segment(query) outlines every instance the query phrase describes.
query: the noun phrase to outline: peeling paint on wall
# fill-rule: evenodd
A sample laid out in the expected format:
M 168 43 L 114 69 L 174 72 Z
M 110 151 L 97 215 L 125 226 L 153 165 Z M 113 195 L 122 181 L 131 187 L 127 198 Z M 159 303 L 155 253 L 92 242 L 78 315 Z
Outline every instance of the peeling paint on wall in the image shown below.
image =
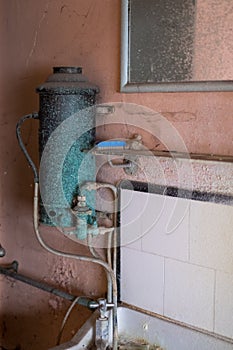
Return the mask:
M 34 237 L 32 223 L 32 174 L 18 146 L 15 135 L 15 126 L 20 116 L 38 110 L 38 102 L 35 89 L 49 74 L 53 65 L 83 66 L 85 74 L 100 87 L 100 102 L 122 101 L 140 104 L 160 113 L 170 121 L 182 136 L 189 152 L 223 154 L 228 155 L 232 154 L 233 144 L 232 136 L 233 106 L 232 92 L 224 93 L 128 94 L 119 94 L 120 16 L 120 1 L 116 0 L 42 0 L 6 1 L 2 0 L 0 14 L 2 26 L 1 36 L 2 68 L 0 72 L 3 93 L 0 97 L 0 140 L 1 146 L 0 209 L 0 242 L 8 252 L 0 263 L 9 263 L 15 259 L 19 261 L 19 271 L 39 280 L 61 285 L 74 293 L 97 296 L 103 296 L 106 290 L 105 274 L 102 270 L 91 265 L 62 260 L 44 251 Z M 20 344 L 24 350 L 41 350 L 54 346 L 58 330 L 68 305 L 17 282 L 13 284 L 0 277 L 0 293 L 1 303 L 0 314 L 1 330 L 4 335 L 0 341 L 0 345 L 10 349 Z M 207 169 L 201 169 L 199 164 L 193 166 L 195 188 L 217 189 L 222 193 L 228 193 L 232 187 L 232 169 L 230 165 L 219 168 L 217 164 L 209 164 Z M 147 159 L 141 158 L 140 163 L 140 172 L 136 179 L 146 179 L 144 174 L 149 172 L 151 180 L 163 183 L 163 169 L 171 184 L 176 184 L 175 167 L 171 160 L 160 159 L 154 171 Z M 44 237 L 54 247 L 73 252 L 87 254 L 86 248 L 63 237 L 60 232 L 43 230 Z M 25 125 L 23 132 L 30 154 L 38 161 L 37 124 Z M 106 127 L 99 131 L 99 137 L 104 139 L 126 135 L 131 136 L 139 131 L 126 124 L 119 129 Z M 126 176 L 123 170 L 115 171 L 104 163 L 98 174 L 99 180 L 115 183 Z M 64 339 L 71 337 L 71 332 L 79 327 L 90 314 L 85 310 L 77 309 L 69 321 Z M 145 143 L 155 149 L 164 149 L 164 145 L 156 138 L 144 133 Z M 151 125 L 155 125 L 155 119 L 148 115 Z M 204 176 L 203 185 L 198 181 Z

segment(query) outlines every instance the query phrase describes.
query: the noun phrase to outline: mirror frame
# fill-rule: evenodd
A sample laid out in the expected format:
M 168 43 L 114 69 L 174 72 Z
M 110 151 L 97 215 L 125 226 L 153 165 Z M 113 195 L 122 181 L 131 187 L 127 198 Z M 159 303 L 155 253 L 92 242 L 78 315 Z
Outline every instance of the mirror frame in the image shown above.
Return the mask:
M 193 92 L 228 91 L 233 91 L 233 80 L 213 81 L 201 81 L 162 83 L 131 83 L 129 80 L 129 32 L 130 28 L 129 23 L 129 8 L 130 0 L 121 0 L 121 65 L 120 92 L 127 93 L 152 92 Z

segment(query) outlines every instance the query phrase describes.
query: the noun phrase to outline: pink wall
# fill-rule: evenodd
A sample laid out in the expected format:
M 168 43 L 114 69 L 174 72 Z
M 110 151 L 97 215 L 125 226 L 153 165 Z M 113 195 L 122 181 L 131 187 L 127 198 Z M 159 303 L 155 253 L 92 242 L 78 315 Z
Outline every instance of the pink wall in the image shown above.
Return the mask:
M 0 241 L 7 251 L 6 257 L 0 263 L 8 263 L 15 259 L 19 261 L 20 272 L 37 279 L 58 285 L 74 293 L 98 296 L 105 292 L 105 279 L 101 269 L 86 264 L 60 259 L 46 253 L 35 239 L 32 228 L 32 174 L 17 144 L 15 133 L 15 125 L 20 116 L 38 110 L 38 97 L 35 93 L 35 87 L 44 81 L 54 65 L 65 65 L 84 66 L 84 71 L 91 81 L 99 85 L 100 91 L 99 102 L 129 102 L 141 104 L 161 113 L 172 123 L 181 135 L 189 151 L 231 155 L 233 143 L 232 134 L 232 101 L 233 93 L 173 93 L 119 94 L 120 60 L 120 0 L 26 0 L 20 1 L 0 0 L 1 30 L 1 87 L 0 106 L 1 178 Z M 68 304 L 61 300 L 0 276 L 1 318 L 0 344 L 11 349 L 19 343 L 24 350 L 35 349 L 46 349 L 54 344 L 60 323 Z M 85 247 L 81 247 L 55 232 L 45 232 L 46 239 L 58 248 L 71 251 L 86 253 Z M 37 129 L 36 122 L 28 122 L 24 129 L 24 138 L 35 159 L 37 154 Z M 80 308 L 71 317 L 63 339 L 68 339 L 71 335 L 89 315 L 87 311 Z
M 227 0 L 204 0 L 204 1 L 197 1 L 195 35 L 194 58 L 194 79 L 211 80 L 219 79 L 226 80 L 232 80 L 233 76 L 232 57 L 233 48 L 232 44 L 233 18 L 232 3 Z

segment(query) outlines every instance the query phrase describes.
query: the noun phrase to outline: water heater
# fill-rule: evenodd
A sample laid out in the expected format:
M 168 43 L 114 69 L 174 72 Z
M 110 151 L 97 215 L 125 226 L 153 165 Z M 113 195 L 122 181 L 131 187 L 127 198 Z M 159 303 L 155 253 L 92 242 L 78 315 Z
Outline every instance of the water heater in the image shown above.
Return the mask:
M 40 205 L 40 222 L 47 225 L 63 227 L 64 228 L 76 226 L 74 221 L 83 217 L 88 218 L 88 224 L 95 225 L 94 196 L 91 192 L 87 194 L 88 209 L 85 201 L 82 197 L 78 206 L 75 200 L 79 194 L 79 187 L 78 174 L 83 161 L 86 165 L 82 167 L 83 178 L 86 181 L 95 181 L 95 162 L 94 157 L 87 152 L 93 147 L 95 139 L 95 111 L 94 107 L 96 100 L 96 95 L 99 91 L 98 87 L 90 82 L 83 76 L 81 67 L 54 67 L 53 72 L 44 83 L 37 87 L 36 91 L 39 95 L 39 113 L 26 116 L 26 119 L 31 117 L 39 120 L 39 142 L 40 164 L 40 190 L 41 194 Z M 20 138 L 20 126 L 25 119 L 25 116 L 18 124 L 17 128 L 18 134 L 18 138 Z M 75 211 L 71 210 L 72 206 L 79 210 Z

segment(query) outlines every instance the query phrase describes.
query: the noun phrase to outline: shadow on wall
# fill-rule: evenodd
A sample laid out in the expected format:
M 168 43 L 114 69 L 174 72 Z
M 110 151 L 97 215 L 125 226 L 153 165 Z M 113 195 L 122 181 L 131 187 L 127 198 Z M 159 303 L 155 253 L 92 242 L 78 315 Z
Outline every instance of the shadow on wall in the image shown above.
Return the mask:
M 0 156 L 1 170 L 2 168 L 0 190 L 1 194 L 0 209 L 0 242 L 6 251 L 6 256 L 0 260 L 0 264 L 7 264 L 15 260 L 28 266 L 27 252 L 25 250 L 22 257 L 22 247 L 30 246 L 27 248 L 31 250 L 33 241 L 32 220 L 33 176 L 32 172 L 25 160 L 25 158 L 19 147 L 16 137 L 16 124 L 21 116 L 29 113 L 38 108 L 37 97 L 35 92 L 35 88 L 46 73 L 42 73 L 43 69 L 36 71 L 29 72 L 23 69 L 19 71 L 15 72 L 15 68 L 10 70 L 5 52 L 5 70 L 2 71 L 2 83 L 4 87 L 4 93 L 0 107 L 0 146 L 1 152 Z M 37 123 L 28 122 L 25 126 L 22 131 L 25 142 L 33 158 L 38 166 L 37 133 Z M 3 297 L 7 292 L 7 288 L 4 280 L 1 280 L 1 286 L 0 293 Z M 1 311 L 11 301 L 6 301 L 6 305 L 3 304 L 1 299 Z M 11 302 L 17 304 L 17 295 L 14 301 Z
M 12 203 L 20 203 L 21 208 L 31 205 L 33 176 L 32 172 L 26 161 L 24 156 L 19 147 L 16 137 L 15 129 L 18 121 L 23 115 L 29 114 L 38 110 L 38 97 L 35 91 L 36 86 L 43 82 L 48 74 L 48 69 L 42 68 L 38 71 L 27 72 L 26 70 L 18 71 L 16 77 L 13 73 L 3 74 L 2 82 L 5 87 L 4 98 L 1 104 L 0 123 L 2 134 L 0 143 L 3 151 L 1 154 L 1 160 L 4 165 L 3 184 L 2 188 L 6 206 Z M 22 136 L 31 156 L 38 166 L 38 121 L 27 121 L 22 128 Z M 11 187 L 11 191 L 6 191 Z M 5 194 L 7 192 L 7 200 Z
M 70 304 L 70 302 L 15 280 L 0 275 L 0 288 L 1 298 L 0 302 L 1 306 L 0 311 L 0 345 L 8 349 L 13 349 L 20 344 L 23 350 L 45 350 L 56 345 L 56 339 L 64 316 Z M 67 259 L 62 259 L 48 253 L 40 247 L 33 234 L 28 224 L 26 232 L 18 231 L 22 238 L 21 246 L 11 243 L 11 248 L 6 257 L 6 262 L 11 261 L 8 255 L 11 255 L 19 261 L 19 273 L 60 289 L 76 296 L 85 295 L 95 298 L 105 295 L 106 287 L 105 274 L 101 267 L 93 270 L 90 265 L 84 262 L 78 262 Z M 70 340 L 72 336 L 87 319 L 91 314 L 85 307 L 77 306 L 72 312 L 66 325 L 63 336 L 62 341 Z M 54 241 L 58 249 L 62 249 L 78 254 L 87 254 L 87 248 L 80 245 L 67 238 L 66 241 L 61 233 L 59 236 L 55 230 L 48 229 L 44 234 L 50 233 L 47 237 L 48 244 L 53 245 Z M 11 235 L 9 239 L 13 240 L 15 236 Z M 90 284 L 95 278 L 95 284 Z M 27 217 L 27 221 L 31 220 Z
M 0 350 L 46 350 L 55 346 L 57 341 L 58 333 L 64 316 L 69 304 L 65 303 L 66 305 L 60 312 L 58 316 L 55 312 L 52 321 L 51 318 L 51 306 L 50 308 L 38 310 L 33 317 L 33 313 L 17 314 L 5 314 L 2 318 L 2 324 L 0 336 Z M 82 325 L 90 316 L 91 312 L 81 306 L 77 306 L 73 311 L 68 319 L 67 324 L 62 335 L 62 343 L 71 339 L 72 337 Z M 28 331 L 30 328 L 30 334 Z
M 19 86 L 15 94 L 16 105 L 15 109 L 17 110 L 14 117 L 15 125 L 22 116 L 33 112 L 37 112 L 39 107 L 38 103 L 39 99 L 35 91 L 36 87 L 42 82 L 44 81 L 47 75 L 45 70 L 42 69 L 37 72 L 33 71 L 31 75 L 24 77 L 23 76 L 19 78 Z M 20 200 L 22 205 L 31 205 L 32 191 L 31 189 L 33 181 L 33 176 L 32 171 L 27 162 L 17 142 L 16 148 L 17 155 L 16 166 L 15 179 L 18 183 L 18 189 L 23 189 L 16 193 L 16 201 Z M 22 136 L 30 155 L 39 168 L 38 143 L 38 121 L 33 120 L 29 120 L 22 126 Z M 14 133 L 15 135 L 15 126 L 14 128 Z M 14 135 L 16 142 L 16 136 Z
M 1 151 L 0 160 L 2 172 L 1 176 L 0 229 L 1 233 L 0 242 L 4 247 L 8 254 L 12 249 L 12 244 L 16 237 L 19 242 L 24 231 L 26 234 L 28 228 L 25 222 L 24 218 L 31 218 L 32 215 L 33 175 L 18 144 L 16 137 L 16 124 L 21 116 L 38 110 L 38 98 L 35 91 L 36 86 L 45 79 L 46 74 L 46 68 L 41 67 L 40 70 L 30 70 L 25 67 L 21 69 L 16 66 L 10 67 L 10 63 L 12 52 L 7 57 L 7 50 L 3 56 L 3 68 L 1 74 L 1 82 L 4 87 L 4 93 L 1 100 L 0 111 L 0 147 Z M 23 138 L 32 157 L 38 166 L 38 123 L 30 121 L 22 128 Z M 9 254 L 7 259 L 6 255 L 7 262 L 9 262 Z M 6 38 L 7 40 L 12 38 Z

